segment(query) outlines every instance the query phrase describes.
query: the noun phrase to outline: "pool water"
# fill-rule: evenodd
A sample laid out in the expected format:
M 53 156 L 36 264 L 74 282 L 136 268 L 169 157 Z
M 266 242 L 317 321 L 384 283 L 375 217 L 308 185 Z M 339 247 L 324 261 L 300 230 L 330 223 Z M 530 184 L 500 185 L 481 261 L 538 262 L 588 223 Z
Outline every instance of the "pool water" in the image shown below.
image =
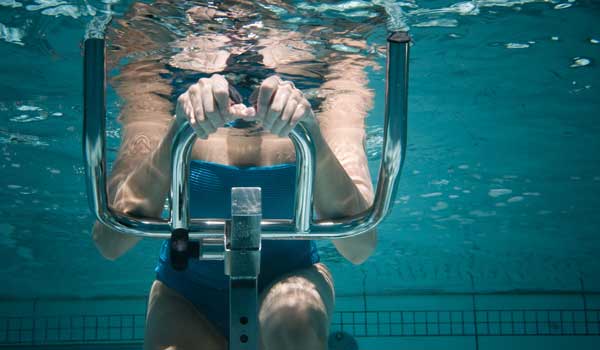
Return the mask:
M 375 92 L 374 105 L 367 120 L 367 149 L 371 173 L 376 175 L 382 141 L 382 128 L 386 29 L 409 29 L 414 41 L 411 49 L 408 157 L 403 170 L 400 190 L 391 213 L 379 229 L 379 246 L 373 257 L 360 266 L 352 266 L 338 255 L 331 243 L 319 243 L 321 256 L 333 272 L 341 307 L 351 307 L 367 296 L 376 304 L 385 297 L 430 293 L 437 296 L 495 292 L 600 292 L 600 235 L 600 195 L 600 69 L 600 2 L 588 0 L 552 1 L 505 0 L 453 1 L 295 1 L 307 22 L 282 7 L 263 8 L 284 19 L 287 26 L 341 25 L 340 32 L 360 23 L 369 27 L 361 32 L 368 45 L 358 50 L 342 45 L 321 48 L 329 52 L 364 55 L 377 64 L 367 68 L 370 88 Z M 126 298 L 146 295 L 152 279 L 160 242 L 144 241 L 114 263 L 102 259 L 89 236 L 93 220 L 87 206 L 81 151 L 82 115 L 82 67 L 81 42 L 87 25 L 94 16 L 100 16 L 107 5 L 98 1 L 0 0 L 0 197 L 0 253 L 4 261 L 0 269 L 3 300 L 114 296 Z M 111 156 L 118 145 L 119 131 L 115 122 L 121 102 L 111 89 L 108 103 Z M 123 16 L 131 2 L 111 5 L 117 19 Z M 306 89 L 318 95 L 318 89 L 307 79 Z M 550 297 L 544 307 L 551 307 L 556 300 Z

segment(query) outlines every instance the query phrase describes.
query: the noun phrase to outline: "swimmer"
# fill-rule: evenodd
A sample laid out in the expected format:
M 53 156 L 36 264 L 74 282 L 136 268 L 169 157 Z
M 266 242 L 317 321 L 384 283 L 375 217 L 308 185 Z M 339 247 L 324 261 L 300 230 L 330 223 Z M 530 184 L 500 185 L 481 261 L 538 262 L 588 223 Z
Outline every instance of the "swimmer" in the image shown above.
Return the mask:
M 192 149 L 190 171 L 190 211 L 192 217 L 227 218 L 229 210 L 228 194 L 232 186 L 260 186 L 263 190 L 263 218 L 288 218 L 292 217 L 295 180 L 295 150 L 288 133 L 301 121 L 311 130 L 316 148 L 316 171 L 314 187 L 314 209 L 318 218 L 331 219 L 358 214 L 370 208 L 374 197 L 365 149 L 365 118 L 372 105 L 373 94 L 367 87 L 365 67 L 372 64 L 359 54 L 335 52 L 314 48 L 315 37 L 321 37 L 328 45 L 342 44 L 364 49 L 364 41 L 318 26 L 284 30 L 269 6 L 296 12 L 291 2 L 273 0 L 253 2 L 239 0 L 197 5 L 169 0 L 158 0 L 151 4 L 135 2 L 126 16 L 108 29 L 110 67 L 125 62 L 111 82 L 123 102 L 119 119 L 122 126 L 121 143 L 108 185 L 109 204 L 113 210 L 137 217 L 160 218 L 171 181 L 170 162 L 172 138 L 180 123 L 187 121 L 199 136 Z M 319 259 L 315 244 L 309 241 L 267 241 L 263 242 L 259 282 L 259 316 L 260 350 L 326 349 L 330 322 L 334 308 L 334 284 L 329 270 Z M 184 272 L 171 269 L 167 241 L 161 248 L 156 278 L 151 287 L 146 318 L 144 350 L 228 349 L 228 287 L 222 261 L 192 261 Z M 93 231 L 94 242 L 103 256 L 111 260 L 117 259 L 137 243 L 140 238 L 122 235 L 96 222 Z M 376 230 L 333 242 L 338 252 L 353 264 L 362 264 L 373 252 L 376 245 Z M 247 104 L 238 92 L 254 91 Z M 302 90 L 319 90 L 318 97 L 307 96 Z M 176 17 L 186 29 L 174 30 Z

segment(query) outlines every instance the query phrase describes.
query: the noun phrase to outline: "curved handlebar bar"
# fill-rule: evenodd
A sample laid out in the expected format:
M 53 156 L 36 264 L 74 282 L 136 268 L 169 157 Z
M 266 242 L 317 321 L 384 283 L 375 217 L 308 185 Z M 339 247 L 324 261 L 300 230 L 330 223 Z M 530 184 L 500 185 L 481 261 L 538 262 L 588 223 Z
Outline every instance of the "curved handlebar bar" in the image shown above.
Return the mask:
M 312 195 L 315 166 L 315 151 L 309 131 L 301 123 L 292 131 L 291 136 L 296 150 L 297 172 L 295 204 L 295 216 L 293 220 L 261 220 L 262 239 L 336 239 L 360 234 L 372 229 L 380 223 L 390 210 L 398 188 L 399 176 L 405 157 L 407 141 L 407 109 L 408 63 L 410 38 L 407 32 L 394 32 L 388 38 L 388 46 L 383 150 L 374 202 L 371 208 L 362 214 L 338 220 L 312 220 Z M 196 137 L 191 127 L 186 123 L 179 129 L 173 141 L 172 164 L 172 182 L 170 195 L 171 211 L 170 220 L 136 218 L 112 211 L 108 206 L 106 186 L 106 164 L 105 129 L 106 119 L 105 92 L 105 39 L 91 38 L 85 40 L 84 71 L 84 109 L 83 148 L 89 204 L 97 219 L 103 224 L 120 233 L 152 238 L 168 239 L 175 228 L 189 231 L 189 239 L 222 240 L 226 220 L 189 219 L 187 178 L 189 173 L 190 152 Z

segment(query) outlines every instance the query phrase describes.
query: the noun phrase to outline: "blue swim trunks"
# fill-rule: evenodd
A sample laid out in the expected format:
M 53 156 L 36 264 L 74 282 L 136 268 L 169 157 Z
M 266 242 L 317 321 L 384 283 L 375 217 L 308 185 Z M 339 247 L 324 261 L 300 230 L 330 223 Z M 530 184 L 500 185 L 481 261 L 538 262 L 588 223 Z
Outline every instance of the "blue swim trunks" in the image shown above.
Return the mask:
M 194 218 L 206 218 L 225 219 L 230 217 L 231 187 L 261 187 L 263 217 L 270 219 L 288 219 L 293 217 L 296 171 L 296 164 L 284 164 L 262 167 L 237 167 L 202 161 L 192 161 L 190 167 L 190 215 Z M 191 259 L 186 270 L 178 272 L 172 268 L 169 258 L 168 241 L 164 241 L 161 249 L 158 264 L 156 268 L 157 278 L 167 286 L 177 291 L 194 304 L 197 309 L 208 318 L 228 340 L 229 334 L 229 280 L 225 274 L 223 261 L 202 261 Z M 258 281 L 259 292 L 279 277 L 294 270 L 310 267 L 320 260 L 314 241 L 286 241 L 264 240 L 262 244 L 260 273 Z

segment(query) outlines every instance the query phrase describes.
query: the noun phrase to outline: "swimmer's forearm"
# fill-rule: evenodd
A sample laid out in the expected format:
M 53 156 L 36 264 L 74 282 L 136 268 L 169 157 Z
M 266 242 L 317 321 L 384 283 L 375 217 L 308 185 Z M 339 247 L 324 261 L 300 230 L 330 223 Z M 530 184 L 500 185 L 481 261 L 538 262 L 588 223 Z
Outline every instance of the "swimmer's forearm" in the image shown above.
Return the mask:
M 368 209 L 372 203 L 373 194 L 372 187 L 368 185 L 364 186 L 351 178 L 348 174 L 323 137 L 318 127 L 314 123 L 310 128 L 315 144 L 317 156 L 317 160 L 314 193 L 314 206 L 319 217 L 331 219 L 345 217 L 361 213 Z M 334 240 L 333 242 L 340 254 L 355 264 L 359 264 L 365 261 L 375 250 L 377 239 L 377 233 L 374 229 L 361 235 L 341 240 Z
M 156 149 L 130 173 L 124 181 L 120 183 L 114 199 L 110 205 L 111 209 L 119 212 L 138 217 L 156 218 L 160 217 L 170 182 L 170 156 L 172 136 L 175 128 L 171 126 L 169 130 Z M 93 229 L 93 239 L 98 249 L 105 258 L 115 260 L 134 246 L 141 238 L 120 233 L 96 222 Z
M 94 225 L 92 236 L 94 242 L 97 248 L 106 259 L 115 260 L 126 252 L 139 242 L 140 238 L 132 236 L 127 236 L 111 229 L 97 221 Z
M 133 215 L 138 217 L 159 218 L 162 212 L 166 196 L 168 192 L 170 183 L 170 172 L 171 142 L 174 128 L 170 127 L 166 135 L 160 142 L 156 149 L 145 159 L 129 174 L 119 190 L 117 192 L 113 205 L 115 209 L 127 214 Z

